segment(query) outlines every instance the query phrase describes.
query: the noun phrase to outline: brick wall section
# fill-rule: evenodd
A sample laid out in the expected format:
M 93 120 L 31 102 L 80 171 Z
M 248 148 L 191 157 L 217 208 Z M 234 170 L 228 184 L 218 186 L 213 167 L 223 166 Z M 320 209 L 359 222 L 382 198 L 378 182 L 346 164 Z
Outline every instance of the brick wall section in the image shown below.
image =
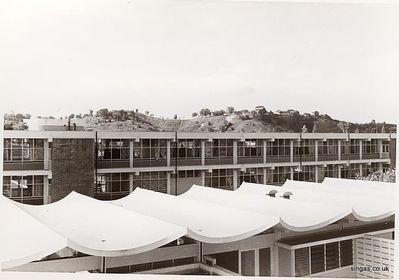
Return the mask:
M 52 182 L 49 194 L 51 198 L 51 202 L 57 201 L 68 195 L 70 192 L 74 191 L 93 197 L 94 195 L 94 178 L 95 174 L 94 153 L 94 141 L 91 139 L 53 139 L 52 150 Z
M 396 141 L 397 143 L 396 139 L 391 139 L 390 144 L 390 156 L 391 164 L 391 168 L 396 168 Z

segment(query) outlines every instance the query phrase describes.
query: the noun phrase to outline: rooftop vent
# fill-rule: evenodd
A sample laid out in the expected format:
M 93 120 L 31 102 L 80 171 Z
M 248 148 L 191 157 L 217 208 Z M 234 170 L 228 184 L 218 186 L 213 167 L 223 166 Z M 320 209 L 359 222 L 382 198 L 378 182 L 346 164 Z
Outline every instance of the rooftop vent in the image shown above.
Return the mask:
M 279 191 L 276 190 L 271 190 L 267 195 L 271 197 L 275 197 L 277 192 Z
M 282 197 L 285 199 L 290 199 L 290 196 L 294 194 L 293 193 L 289 191 L 288 191 L 284 193 Z

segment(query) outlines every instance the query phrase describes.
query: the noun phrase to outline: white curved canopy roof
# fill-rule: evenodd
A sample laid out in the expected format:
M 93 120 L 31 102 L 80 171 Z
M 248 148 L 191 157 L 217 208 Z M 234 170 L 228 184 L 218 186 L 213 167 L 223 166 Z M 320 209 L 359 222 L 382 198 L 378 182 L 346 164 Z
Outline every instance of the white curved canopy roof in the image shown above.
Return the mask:
M 15 205 L 11 200 L 0 195 L 0 218 L 3 225 L 0 230 L 0 268 L 4 269 L 17 266 L 36 260 L 40 259 L 62 249 L 66 246 L 66 239 L 47 227 L 25 212 L 17 207 Z
M 300 181 L 286 180 L 283 186 L 288 186 L 295 183 L 295 188 L 300 189 L 311 191 L 321 191 L 327 194 L 344 194 L 348 196 L 357 197 L 362 197 L 366 198 L 375 197 L 385 199 L 392 197 L 392 193 L 386 189 L 382 189 L 374 185 L 368 185 L 367 181 L 363 181 L 363 187 L 346 182 L 347 179 L 338 179 L 331 181 L 327 177 L 323 183 L 306 182 Z
M 320 228 L 332 223 L 352 213 L 351 208 L 324 205 L 316 203 L 307 203 L 299 201 L 294 201 L 286 199 L 279 199 L 267 196 L 264 194 L 240 191 L 231 191 L 199 186 L 195 185 L 181 196 L 203 202 L 208 202 L 217 203 L 228 207 L 242 209 L 244 210 L 272 216 L 279 220 L 281 225 L 286 228 L 293 231 L 307 231 Z M 243 188 L 244 182 L 240 188 Z
M 283 186 L 262 185 L 250 183 L 243 183 L 239 189 L 241 192 L 245 192 L 262 194 L 266 194 L 273 190 L 277 190 L 276 197 L 282 197 L 284 193 L 291 192 L 290 200 L 299 201 L 310 203 L 318 202 L 324 205 L 334 205 L 334 206 L 350 208 L 354 216 L 359 220 L 367 222 L 374 221 L 386 218 L 394 214 L 395 207 L 394 202 L 393 195 L 389 198 L 377 196 L 372 197 L 363 195 L 358 195 L 353 191 L 346 192 L 343 187 L 340 192 L 332 192 L 328 189 L 332 187 L 325 188 L 323 184 L 317 183 L 297 181 L 287 180 Z
M 187 198 L 181 195 L 177 197 L 170 195 L 138 188 L 128 196 L 117 200 L 111 201 L 111 203 L 133 211 L 154 217 L 175 224 L 182 226 L 187 227 L 188 236 L 197 240 L 208 243 L 223 243 L 241 240 L 262 232 L 270 228 L 279 223 L 278 217 L 231 208 L 221 206 L 221 202 L 211 203 Z
M 182 227 L 162 221 L 161 220 L 130 211 L 128 211 L 104 201 L 101 201 L 73 192 L 58 202 L 46 205 L 36 206 L 22 204 L 18 204 L 18 206 L 50 228 L 54 230 L 67 239 L 68 246 L 73 249 L 87 254 L 99 256 L 119 256 L 135 254 L 151 250 L 164 245 L 186 234 L 186 229 Z
M 206 187 L 194 186 L 184 194 L 175 196 L 159 193 L 138 188 L 128 196 L 115 201 L 100 201 L 74 192 L 58 202 L 47 205 L 35 206 L 17 203 L 0 196 L 0 216 L 5 226 L 0 231 L 0 263 L 4 269 L 40 259 L 67 246 L 84 253 L 99 256 L 118 256 L 129 255 L 147 251 L 160 247 L 184 235 L 206 243 L 225 243 L 241 240 L 262 232 L 274 226 L 281 226 L 294 231 L 306 231 L 321 228 L 351 214 L 363 221 L 373 221 L 385 218 L 394 214 L 393 194 L 389 195 L 392 186 L 385 187 L 384 195 L 375 195 L 381 193 L 378 188 L 379 184 L 368 184 L 369 182 L 348 182 L 344 179 L 321 183 L 288 181 L 281 187 L 248 183 L 244 182 L 237 191 L 229 191 Z M 290 199 L 280 198 L 285 192 L 292 192 Z M 271 191 L 276 191 L 276 197 L 267 196 Z
M 392 197 L 395 191 L 395 184 L 386 182 L 368 181 L 363 180 L 347 179 L 343 179 L 331 178 L 327 177 L 323 179 L 322 185 L 327 188 L 328 187 L 336 191 L 351 191 L 355 193 L 358 193 L 366 195 L 377 195 L 377 197 L 385 196 L 386 197 Z

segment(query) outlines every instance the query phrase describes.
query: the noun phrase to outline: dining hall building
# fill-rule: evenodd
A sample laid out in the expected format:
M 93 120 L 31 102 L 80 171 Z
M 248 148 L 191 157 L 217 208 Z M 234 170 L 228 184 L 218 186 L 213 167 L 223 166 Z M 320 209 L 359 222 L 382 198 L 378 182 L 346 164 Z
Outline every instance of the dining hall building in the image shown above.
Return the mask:
M 117 273 L 196 274 L 262 276 L 360 277 L 390 278 L 393 274 L 394 220 L 393 184 L 351 180 L 358 175 L 366 176 L 375 169 L 384 170 L 395 167 L 396 134 L 290 133 L 237 133 L 135 132 L 29 130 L 25 131 L 4 131 L 3 196 L 0 201 L 2 220 L 8 221 L 10 231 L 1 232 L 0 269 L 11 271 L 98 272 Z M 368 271 L 363 268 L 376 266 L 379 271 Z M 11 204 L 7 198 L 23 203 Z

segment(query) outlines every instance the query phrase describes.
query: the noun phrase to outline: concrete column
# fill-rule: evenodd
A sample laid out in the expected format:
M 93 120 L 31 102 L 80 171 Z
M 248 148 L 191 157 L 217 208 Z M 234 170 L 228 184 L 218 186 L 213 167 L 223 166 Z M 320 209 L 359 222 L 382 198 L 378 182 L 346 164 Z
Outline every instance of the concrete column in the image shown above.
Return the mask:
M 294 167 L 290 167 L 290 180 L 293 180 L 294 178 Z
M 44 176 L 43 181 L 44 185 L 43 186 L 44 190 L 43 188 L 43 195 L 44 199 L 43 203 L 45 204 L 49 204 L 50 203 L 49 194 L 49 187 L 48 176 Z
M 242 275 L 242 263 L 241 254 L 241 250 L 239 250 L 238 253 L 238 274 L 241 275 Z
M 315 160 L 317 163 L 318 159 L 318 142 L 320 141 L 316 140 L 315 141 Z
M 363 141 L 361 140 L 359 140 L 359 159 L 361 160 L 363 157 L 363 153 L 362 149 L 363 145 Z
M 317 184 L 319 177 L 319 172 L 318 174 L 319 170 L 319 168 L 316 164 L 315 169 L 315 181 Z
M 279 276 L 278 266 L 278 247 L 272 246 L 271 248 L 270 246 L 271 260 L 271 277 L 277 277 Z
M 132 193 L 134 189 L 133 188 L 133 175 L 134 177 L 133 173 L 129 173 L 129 193 Z
M 264 140 L 263 143 L 263 163 L 266 163 L 267 161 L 267 140 Z
M 363 168 L 362 164 L 359 164 L 359 176 L 362 177 L 363 175 L 363 169 L 362 166 Z
M 382 170 L 383 170 L 383 163 L 380 162 L 379 165 L 379 169 Z
M 267 184 L 267 168 L 263 168 L 263 176 L 264 180 L 263 178 L 263 184 Z
M 134 144 L 133 140 L 130 140 L 129 143 L 129 164 L 130 168 L 133 168 L 134 151 Z
M 206 145 L 205 140 L 201 140 L 201 165 L 205 165 L 205 149 Z
M 170 172 L 167 172 L 167 194 L 171 194 L 171 176 Z
M 233 170 L 233 188 L 235 191 L 238 187 L 238 172 L 237 170 Z
M 341 161 L 341 144 L 342 144 L 341 140 L 338 140 L 338 160 Z
M 167 140 L 167 166 L 170 166 L 171 158 L 171 140 Z
M 338 165 L 338 178 L 341 178 L 341 165 Z
M 290 276 L 294 277 L 295 275 L 295 250 L 290 250 L 291 261 L 290 263 L 291 267 L 290 268 L 291 274 Z M 310 259 L 311 255 L 309 252 L 309 263 L 311 266 L 311 261 Z M 310 251 L 310 246 L 309 249 Z
M 233 164 L 237 164 L 238 162 L 238 149 L 237 140 L 233 140 Z
M 49 143 L 48 139 L 44 139 L 44 158 L 43 156 L 44 164 L 44 170 L 49 170 L 50 168 L 50 156 Z M 96 155 L 95 155 L 96 157 L 98 156 Z
M 205 171 L 201 171 L 201 185 L 204 186 L 205 186 Z
M 255 265 L 254 263 L 255 269 L 255 276 L 259 276 L 260 272 L 259 257 L 259 249 L 255 249 L 254 251 L 255 257 Z
M 290 140 L 290 162 L 293 162 L 294 160 L 294 140 Z

